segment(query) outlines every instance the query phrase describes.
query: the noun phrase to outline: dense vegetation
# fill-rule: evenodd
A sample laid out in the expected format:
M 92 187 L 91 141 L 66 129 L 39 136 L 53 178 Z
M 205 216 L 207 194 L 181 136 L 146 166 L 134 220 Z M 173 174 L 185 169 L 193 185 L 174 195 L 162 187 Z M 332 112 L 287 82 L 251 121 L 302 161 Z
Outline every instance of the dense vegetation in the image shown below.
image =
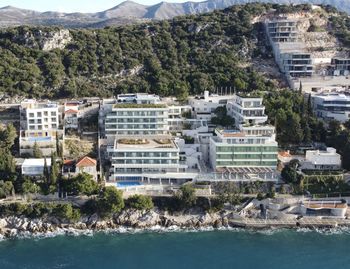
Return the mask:
M 168 21 L 155 22 L 94 30 L 70 30 L 73 40 L 65 49 L 55 49 L 51 51 L 42 51 L 37 44 L 29 44 L 27 37 L 40 35 L 40 31 L 56 31 L 56 28 L 19 27 L 0 30 L 0 53 L 2 60 L 0 64 L 0 92 L 16 95 L 42 96 L 51 98 L 56 97 L 97 95 L 104 96 L 122 92 L 154 92 L 160 95 L 174 95 L 182 99 L 189 93 L 199 93 L 206 89 L 235 86 L 239 90 L 257 89 L 264 90 L 271 88 L 272 84 L 249 67 L 245 67 L 244 62 L 249 62 L 251 56 L 260 56 L 259 47 L 256 43 L 258 37 L 263 31 L 261 24 L 251 24 L 252 19 L 270 9 L 271 5 L 265 4 L 249 4 L 244 6 L 237 5 L 227 9 L 201 15 L 178 17 Z
M 266 109 L 270 123 L 276 127 L 277 139 L 278 142 L 281 147 L 289 147 L 292 145 L 308 144 L 312 142 L 326 142 L 327 131 L 322 121 L 317 119 L 313 114 L 311 103 L 311 96 L 306 97 L 301 93 L 288 90 L 282 90 L 280 91 L 274 91 L 266 94 L 264 98 Z

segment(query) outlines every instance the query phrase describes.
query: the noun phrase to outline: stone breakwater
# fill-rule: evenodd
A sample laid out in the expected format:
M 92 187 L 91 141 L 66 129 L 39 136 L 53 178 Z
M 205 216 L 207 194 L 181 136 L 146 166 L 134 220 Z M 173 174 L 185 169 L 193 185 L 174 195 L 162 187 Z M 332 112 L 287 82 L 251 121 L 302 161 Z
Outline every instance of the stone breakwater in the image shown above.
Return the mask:
M 0 219 L 0 238 L 9 238 L 35 236 L 50 236 L 58 234 L 77 234 L 98 231 L 116 231 L 125 229 L 146 230 L 161 230 L 168 229 L 193 230 L 234 228 L 235 227 L 259 229 L 276 228 L 295 228 L 299 227 L 318 228 L 326 228 L 331 227 L 346 226 L 350 227 L 348 220 L 331 220 L 323 222 L 314 222 L 309 220 L 306 222 L 295 220 L 291 221 L 273 220 L 249 219 L 243 218 L 234 212 L 226 211 L 218 213 L 170 214 L 166 212 L 150 211 L 126 210 L 107 219 L 102 219 L 96 214 L 86 217 L 81 218 L 78 222 L 72 223 L 54 218 L 29 219 L 24 217 L 16 217 L 12 216 Z

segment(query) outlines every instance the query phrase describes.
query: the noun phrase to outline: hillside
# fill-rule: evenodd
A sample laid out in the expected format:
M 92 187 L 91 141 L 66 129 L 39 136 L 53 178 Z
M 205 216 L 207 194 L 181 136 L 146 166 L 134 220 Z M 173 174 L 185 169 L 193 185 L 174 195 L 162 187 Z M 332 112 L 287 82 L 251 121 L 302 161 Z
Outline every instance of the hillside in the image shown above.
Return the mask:
M 0 31 L 0 54 L 2 58 L 0 65 L 0 92 L 12 95 L 24 95 L 34 97 L 47 97 L 52 98 L 99 95 L 100 96 L 109 96 L 124 92 L 153 92 L 163 95 L 173 95 L 183 98 L 189 93 L 194 94 L 218 87 L 234 87 L 241 91 L 270 89 L 274 85 L 268 76 L 257 72 L 259 64 L 263 72 L 267 63 L 272 61 L 271 53 L 265 43 L 263 27 L 259 20 L 260 16 L 271 10 L 272 4 L 248 4 L 243 6 L 236 6 L 220 11 L 194 16 L 178 17 L 172 20 L 94 30 L 63 30 L 51 27 L 17 27 Z M 349 32 L 350 20 L 335 13 L 328 18 L 340 29 L 336 34 L 345 42 L 349 42 L 350 38 Z M 309 6 L 304 5 L 295 7 L 275 6 L 277 12 L 311 10 Z M 328 16 L 326 10 L 321 16 Z
M 101 12 L 89 13 L 63 13 L 51 11 L 45 12 L 40 12 L 22 9 L 10 6 L 0 8 L 0 27 L 26 25 L 49 26 L 53 25 L 73 28 L 96 28 L 114 25 L 121 25 L 133 22 L 142 22 L 150 20 L 157 20 L 170 19 L 176 16 L 191 14 L 199 14 L 229 7 L 233 5 L 255 2 L 265 2 L 277 4 L 299 4 L 303 3 L 314 4 L 330 5 L 341 11 L 350 13 L 350 1 L 346 0 L 253 0 L 207 0 L 209 1 L 197 2 L 173 3 L 163 2 L 150 6 L 145 5 L 130 1 L 126 1 L 112 8 Z

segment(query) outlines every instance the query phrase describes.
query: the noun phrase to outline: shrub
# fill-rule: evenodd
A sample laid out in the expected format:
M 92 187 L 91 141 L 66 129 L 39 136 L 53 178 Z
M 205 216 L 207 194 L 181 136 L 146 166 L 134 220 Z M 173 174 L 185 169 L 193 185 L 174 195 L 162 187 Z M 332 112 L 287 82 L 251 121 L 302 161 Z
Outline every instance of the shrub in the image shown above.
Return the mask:
M 82 173 L 72 178 L 67 179 L 63 179 L 61 183 L 62 183 L 63 188 L 71 195 L 77 195 L 84 194 L 90 196 L 94 194 L 97 194 L 99 190 L 99 186 L 97 182 L 93 180 L 92 176 L 86 173 Z
M 193 207 L 196 203 L 197 198 L 195 194 L 195 190 L 193 186 L 191 185 L 182 185 L 179 191 L 176 195 L 177 201 L 178 201 L 178 205 L 181 209 L 185 209 Z
M 72 221 L 76 221 L 80 219 L 80 214 L 79 210 L 73 208 L 71 204 L 58 204 L 53 208 L 52 215 L 64 220 Z
M 264 199 L 265 198 L 263 194 L 260 192 L 257 194 L 257 199 L 260 201 Z
M 100 215 L 104 217 L 112 215 L 112 214 L 120 212 L 124 207 L 124 201 L 122 195 L 122 191 L 118 190 L 114 187 L 110 186 L 112 187 L 105 187 L 102 192 L 98 200 L 98 207 Z
M 126 202 L 127 206 L 134 209 L 141 210 L 149 210 L 153 208 L 154 206 L 151 197 L 142 195 L 137 195 L 137 194 L 128 198 Z

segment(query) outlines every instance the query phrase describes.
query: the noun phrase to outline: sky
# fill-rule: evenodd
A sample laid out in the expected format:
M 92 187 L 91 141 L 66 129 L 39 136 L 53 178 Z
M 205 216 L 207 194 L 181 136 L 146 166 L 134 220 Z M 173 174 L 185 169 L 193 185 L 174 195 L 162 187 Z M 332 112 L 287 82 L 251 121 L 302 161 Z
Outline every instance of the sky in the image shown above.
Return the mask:
M 19 8 L 28 9 L 39 11 L 48 11 L 71 12 L 93 12 L 102 11 L 113 7 L 124 1 L 122 0 L 0 0 L 0 7 L 11 5 Z M 133 0 L 133 1 L 141 4 L 148 5 L 157 4 L 163 0 Z M 166 0 L 166 2 L 174 2 L 179 3 L 189 1 L 187 0 Z M 191 0 L 194 2 L 199 2 L 205 0 Z

